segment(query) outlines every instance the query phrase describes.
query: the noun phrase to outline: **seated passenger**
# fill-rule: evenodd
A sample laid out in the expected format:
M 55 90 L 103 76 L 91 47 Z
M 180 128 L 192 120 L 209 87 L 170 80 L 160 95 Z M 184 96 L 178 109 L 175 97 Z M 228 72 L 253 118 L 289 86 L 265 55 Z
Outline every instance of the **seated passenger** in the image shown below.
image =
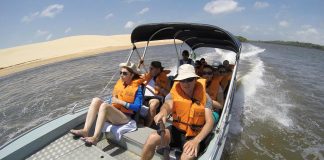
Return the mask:
M 203 65 L 202 64 L 200 61 L 201 60 L 196 60 L 195 63 L 195 72 L 198 76 L 202 76 Z
M 169 81 L 167 75 L 171 72 L 168 70 L 164 70 L 164 69 L 159 61 L 151 61 L 150 71 L 144 75 L 143 80 L 144 78 L 144 84 L 146 87 L 144 94 L 144 98 L 145 102 L 149 107 L 149 113 L 147 118 L 148 118 L 145 123 L 146 126 L 151 126 L 154 117 L 158 108 L 162 103 L 164 99 L 165 96 L 169 93 L 170 89 Z
M 223 66 L 222 64 L 223 68 L 221 69 L 223 77 L 223 78 L 221 82 L 222 89 L 224 90 L 224 97 L 226 98 L 227 93 L 230 81 L 231 81 L 232 75 L 232 68 L 234 68 L 234 65 L 230 65 L 228 60 L 224 60 L 223 62 Z
M 218 75 L 214 75 L 214 69 L 213 67 L 209 65 L 205 65 L 203 69 L 203 79 L 204 77 L 207 81 L 206 86 L 206 90 L 211 99 L 212 99 L 213 113 L 214 122 L 217 123 L 219 119 L 220 115 L 219 114 L 219 110 L 223 108 L 224 101 L 223 96 L 223 91 L 221 87 L 220 86 L 220 81 L 222 80 L 222 76 Z
M 206 65 L 207 65 L 207 63 L 205 59 L 206 58 L 201 58 L 200 61 L 203 66 Z
M 208 144 L 207 138 L 213 128 L 214 122 L 212 116 L 211 105 L 211 101 L 209 97 L 206 93 L 206 80 L 201 78 L 195 74 L 194 67 L 188 64 L 184 64 L 179 67 L 178 75 L 175 79 L 175 82 L 169 94 L 166 96 L 165 101 L 160 111 L 154 118 L 155 123 L 166 123 L 167 115 L 172 114 L 173 120 L 173 124 L 165 129 L 164 139 L 166 143 L 170 144 L 171 147 L 176 147 L 183 151 L 180 159 L 195 159 L 201 151 L 203 151 Z M 143 147 L 142 155 L 142 159 L 151 159 L 154 155 L 156 146 L 160 144 L 161 136 L 156 132 L 151 133 Z
M 230 65 L 228 60 L 224 60 L 223 62 L 223 66 L 228 70 L 233 70 L 235 65 L 231 64 Z
M 182 53 L 182 58 L 179 62 L 179 66 L 183 65 L 184 64 L 189 64 L 194 65 L 194 61 L 193 60 L 189 58 L 189 54 L 188 50 L 184 50 Z
M 114 125 L 122 125 L 128 123 L 131 119 L 135 112 L 139 110 L 142 104 L 142 97 L 143 99 L 142 90 L 140 86 L 139 74 L 136 65 L 130 62 L 128 63 L 120 63 L 120 78 L 117 82 L 112 93 L 112 97 L 105 101 L 99 98 L 93 98 L 87 114 L 86 120 L 83 129 L 75 130 L 69 130 L 73 135 L 79 137 L 84 137 L 83 139 L 87 145 L 95 145 L 98 141 L 105 121 L 107 121 Z M 92 125 L 96 120 L 95 130 L 93 136 L 89 136 L 89 132 Z

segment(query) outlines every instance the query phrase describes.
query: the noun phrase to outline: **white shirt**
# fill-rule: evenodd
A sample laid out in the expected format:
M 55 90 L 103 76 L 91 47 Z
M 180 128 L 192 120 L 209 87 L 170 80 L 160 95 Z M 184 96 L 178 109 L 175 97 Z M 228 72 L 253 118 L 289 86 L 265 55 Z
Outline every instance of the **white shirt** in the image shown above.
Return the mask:
M 156 96 L 154 95 L 155 89 L 154 90 L 155 85 L 155 80 L 154 82 L 153 77 L 148 83 L 146 86 L 145 91 L 144 97 L 145 96 Z

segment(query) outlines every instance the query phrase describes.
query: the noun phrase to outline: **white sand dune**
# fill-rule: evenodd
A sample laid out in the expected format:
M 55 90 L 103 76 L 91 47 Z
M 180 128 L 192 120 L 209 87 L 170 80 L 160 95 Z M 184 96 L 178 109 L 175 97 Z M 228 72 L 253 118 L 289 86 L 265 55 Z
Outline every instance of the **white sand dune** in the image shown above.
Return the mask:
M 0 76 L 2 76 L 21 71 L 27 69 L 50 63 L 52 63 L 80 57 L 88 56 L 103 53 L 120 50 L 131 49 L 130 34 L 126 35 L 115 35 L 111 36 L 89 35 L 84 35 L 68 37 L 50 41 L 46 42 L 39 43 L 27 45 L 4 49 L 0 49 Z M 157 42 L 153 42 L 152 45 L 156 45 L 165 44 L 171 43 L 171 41 L 159 41 Z M 143 46 L 144 43 L 139 45 Z

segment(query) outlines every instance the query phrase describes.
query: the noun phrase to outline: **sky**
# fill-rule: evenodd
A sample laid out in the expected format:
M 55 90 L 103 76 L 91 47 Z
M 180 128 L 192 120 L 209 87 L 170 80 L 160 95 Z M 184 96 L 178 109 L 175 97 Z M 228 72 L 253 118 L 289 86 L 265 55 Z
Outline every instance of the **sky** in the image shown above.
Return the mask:
M 324 0 L 213 0 L 70 0 L 66 1 L 44 0 L 0 0 L 0 49 L 53 40 L 69 36 L 82 35 L 103 35 L 130 34 L 132 30 L 138 25 L 147 23 L 170 22 L 188 22 L 208 24 L 220 27 L 230 32 L 235 35 L 240 35 L 252 40 L 278 40 L 308 42 L 316 44 L 324 45 Z

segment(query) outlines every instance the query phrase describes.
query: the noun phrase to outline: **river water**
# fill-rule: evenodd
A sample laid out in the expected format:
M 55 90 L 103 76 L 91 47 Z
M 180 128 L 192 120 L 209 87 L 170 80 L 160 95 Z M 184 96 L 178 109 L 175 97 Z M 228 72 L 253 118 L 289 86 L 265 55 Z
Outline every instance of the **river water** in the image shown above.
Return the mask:
M 233 116 L 230 125 L 230 131 L 222 159 L 324 159 L 324 75 L 322 71 L 324 67 L 324 51 L 297 47 L 259 43 L 244 43 L 242 48 L 236 92 L 232 110 Z M 118 73 L 115 77 L 119 62 L 124 62 L 127 58 L 129 51 L 119 51 L 47 65 L 0 78 L 0 146 L 34 127 L 58 117 L 68 112 L 76 103 L 78 107 L 87 106 L 93 97 L 107 95 L 118 78 Z M 174 73 L 177 60 L 173 46 L 159 46 L 149 48 L 146 58 L 146 64 L 153 60 L 160 60 L 167 69 L 171 69 Z M 198 49 L 198 58 L 205 57 L 208 63 L 212 63 L 216 60 L 220 61 L 227 59 L 233 62 L 236 54 L 217 49 Z M 103 90 L 110 78 L 114 77 L 107 90 Z M 137 55 L 135 53 L 131 61 L 135 61 Z

